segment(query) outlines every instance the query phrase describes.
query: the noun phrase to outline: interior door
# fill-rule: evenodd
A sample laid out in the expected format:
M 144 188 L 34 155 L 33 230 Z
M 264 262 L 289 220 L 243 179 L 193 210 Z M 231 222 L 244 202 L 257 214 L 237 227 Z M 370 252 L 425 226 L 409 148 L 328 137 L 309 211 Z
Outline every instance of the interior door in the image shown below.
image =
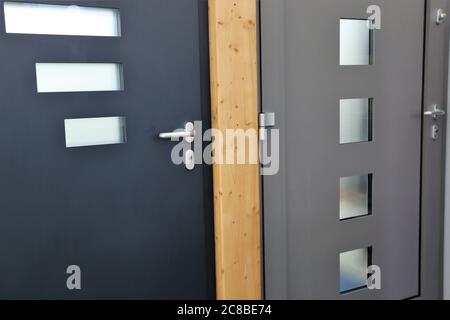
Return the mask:
M 158 139 L 159 133 L 183 128 L 186 122 L 205 119 L 204 126 L 208 126 L 209 113 L 208 88 L 207 2 L 202 0 L 64 1 L 29 1 L 22 3 L 1 1 L 0 99 L 1 103 L 0 151 L 0 299 L 214 299 L 214 261 L 212 227 L 211 176 L 208 168 L 197 165 L 192 172 L 171 162 L 171 152 L 174 142 Z M 42 2 L 60 6 L 32 6 Z M 81 289 L 77 278 L 81 273 Z
M 280 133 L 280 174 L 264 177 L 265 271 L 266 297 L 270 299 L 406 299 L 419 295 L 421 175 L 421 155 L 425 4 L 425 0 L 287 0 L 283 1 L 261 0 L 262 99 L 263 110 L 275 112 Z M 368 290 L 367 284 L 368 266 L 380 267 L 381 289 Z M 368 21 L 370 15 L 378 12 L 373 22 L 380 22 L 379 26 Z

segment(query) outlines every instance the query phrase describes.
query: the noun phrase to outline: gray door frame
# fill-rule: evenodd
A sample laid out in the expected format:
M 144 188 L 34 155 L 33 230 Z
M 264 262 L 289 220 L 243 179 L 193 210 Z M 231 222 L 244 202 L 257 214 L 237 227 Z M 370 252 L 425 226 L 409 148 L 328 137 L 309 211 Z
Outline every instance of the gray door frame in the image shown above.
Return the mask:
M 430 139 L 430 128 L 435 120 L 423 117 L 422 169 L 422 197 L 421 220 L 421 264 L 420 299 L 443 299 L 443 275 L 444 213 L 445 140 L 446 122 L 442 117 L 436 121 L 442 128 L 441 138 L 437 141 Z M 443 8 L 446 12 L 449 5 L 448 0 L 427 0 L 426 7 L 425 53 L 424 70 L 424 90 L 423 105 L 425 109 L 435 104 L 445 108 L 447 99 L 448 57 L 448 24 L 439 26 L 435 23 L 436 15 L 436 8 Z
M 431 127 L 435 120 L 423 117 L 422 122 L 421 222 L 420 241 L 420 265 L 419 294 L 416 299 L 441 299 L 443 295 L 443 284 L 444 200 L 445 128 L 445 121 L 439 119 L 437 124 L 441 127 L 440 138 L 437 142 L 430 139 Z M 424 15 L 426 16 L 424 29 L 425 41 L 423 84 L 423 111 L 436 104 L 444 108 L 446 104 L 447 72 L 448 68 L 448 30 L 447 23 L 439 26 L 435 23 L 437 7 L 447 10 L 449 0 L 425 0 Z M 271 44 L 278 53 L 271 57 L 272 63 L 264 66 L 265 70 L 261 70 L 261 75 L 270 74 L 268 78 L 261 82 L 262 99 L 261 106 L 262 111 L 271 111 L 270 106 L 277 104 L 285 104 L 285 90 L 286 86 L 284 73 L 285 41 L 283 34 L 284 24 L 282 19 L 270 19 L 260 11 L 260 18 L 264 24 L 265 37 L 271 39 Z M 264 192 L 264 177 L 263 179 L 263 220 L 265 211 L 277 212 L 277 218 L 264 223 L 264 236 L 269 233 L 282 234 L 288 220 L 286 205 L 286 187 L 285 183 L 279 183 L 279 192 L 270 194 Z M 270 288 L 272 296 L 281 297 L 286 296 L 288 286 L 287 277 L 288 264 L 284 258 L 287 254 L 288 238 L 287 236 L 279 238 L 276 247 L 265 240 L 264 245 L 264 252 L 271 252 L 271 260 L 276 260 L 277 272 L 271 274 L 272 283 L 276 282 L 277 286 Z M 276 1 L 259 0 L 271 6 L 272 13 L 276 15 L 284 15 L 284 6 L 277 5 Z M 281 157 L 280 168 L 277 179 L 285 182 L 288 175 L 285 157 Z M 280 130 L 280 150 L 286 150 L 286 141 L 283 130 Z M 286 124 L 286 118 L 281 114 L 277 119 L 277 127 L 283 128 Z M 264 265 L 267 268 L 269 262 L 265 259 Z M 267 282 L 264 280 L 264 289 L 267 290 Z M 265 55 L 261 55 L 261 65 Z

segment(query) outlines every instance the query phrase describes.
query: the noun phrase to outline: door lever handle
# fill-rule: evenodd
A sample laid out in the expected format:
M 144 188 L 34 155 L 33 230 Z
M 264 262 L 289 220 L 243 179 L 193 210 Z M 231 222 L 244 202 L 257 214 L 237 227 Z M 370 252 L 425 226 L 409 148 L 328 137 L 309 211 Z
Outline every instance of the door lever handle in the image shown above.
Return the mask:
M 192 132 L 182 131 L 184 132 L 180 132 L 162 133 L 158 136 L 163 139 L 168 139 L 185 138 L 194 137 L 194 133 Z
M 446 111 L 441 109 L 439 109 L 437 105 L 433 105 L 431 110 L 425 112 L 424 115 L 426 116 L 430 116 L 434 119 L 436 120 L 439 117 L 444 116 L 446 115 Z
M 191 143 L 193 142 L 195 135 L 194 124 L 190 122 L 188 122 L 185 126 L 185 127 L 184 131 L 177 131 L 165 133 L 161 133 L 160 132 L 159 137 L 163 139 L 178 139 L 182 138 L 186 140 L 186 142 Z
M 189 143 L 191 147 L 191 145 L 194 141 L 196 133 L 194 123 L 188 122 L 185 126 L 184 130 L 177 130 L 173 132 L 163 133 L 159 133 L 159 137 L 163 139 L 171 139 L 175 140 L 178 139 L 183 138 L 185 142 Z M 194 170 L 195 166 L 195 155 L 193 150 L 189 146 L 189 150 L 184 150 L 183 159 L 184 165 L 188 171 Z

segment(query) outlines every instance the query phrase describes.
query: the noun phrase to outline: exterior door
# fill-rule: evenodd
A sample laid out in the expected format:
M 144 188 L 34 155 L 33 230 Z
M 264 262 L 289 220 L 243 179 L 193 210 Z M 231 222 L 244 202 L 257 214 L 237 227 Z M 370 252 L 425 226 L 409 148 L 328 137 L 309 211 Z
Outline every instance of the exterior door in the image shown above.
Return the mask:
M 174 142 L 160 139 L 159 134 L 181 128 L 189 121 L 209 119 L 207 29 L 207 2 L 195 0 L 72 1 L 50 1 L 58 6 L 32 5 L 43 2 L 30 0 L 26 3 L 1 1 L 0 99 L 1 103 L 0 151 L 0 299 L 214 299 L 214 259 L 210 172 L 207 167 L 197 166 L 191 171 L 171 163 L 171 152 Z
M 423 102 L 424 32 L 426 23 L 437 23 L 425 18 L 426 1 L 422 0 L 290 0 L 282 1 L 263 0 L 261 4 L 262 60 L 262 103 L 264 112 L 275 111 L 280 132 L 281 168 L 279 175 L 264 177 L 265 264 L 266 298 L 273 299 L 405 299 L 420 296 L 421 175 L 422 132 L 431 145 L 431 118 L 422 131 Z M 370 283 L 373 290 L 368 289 L 368 274 L 381 276 Z M 436 138 L 435 148 L 442 148 L 440 133 Z

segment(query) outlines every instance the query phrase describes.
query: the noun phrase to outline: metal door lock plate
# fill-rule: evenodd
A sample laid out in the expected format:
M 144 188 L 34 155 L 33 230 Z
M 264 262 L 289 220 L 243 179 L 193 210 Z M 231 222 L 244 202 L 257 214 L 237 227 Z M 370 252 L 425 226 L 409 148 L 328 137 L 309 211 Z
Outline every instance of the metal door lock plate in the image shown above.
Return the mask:
M 447 13 L 442 9 L 438 9 L 436 15 L 436 22 L 439 26 L 440 25 L 445 22 L 445 21 L 447 18 Z
M 195 162 L 194 151 L 192 150 L 187 150 L 185 154 L 185 163 L 186 169 L 190 171 L 194 170 L 195 166 Z
M 432 127 L 432 131 L 431 136 L 433 140 L 437 140 L 439 137 L 439 133 L 440 129 L 438 125 L 433 125 Z

